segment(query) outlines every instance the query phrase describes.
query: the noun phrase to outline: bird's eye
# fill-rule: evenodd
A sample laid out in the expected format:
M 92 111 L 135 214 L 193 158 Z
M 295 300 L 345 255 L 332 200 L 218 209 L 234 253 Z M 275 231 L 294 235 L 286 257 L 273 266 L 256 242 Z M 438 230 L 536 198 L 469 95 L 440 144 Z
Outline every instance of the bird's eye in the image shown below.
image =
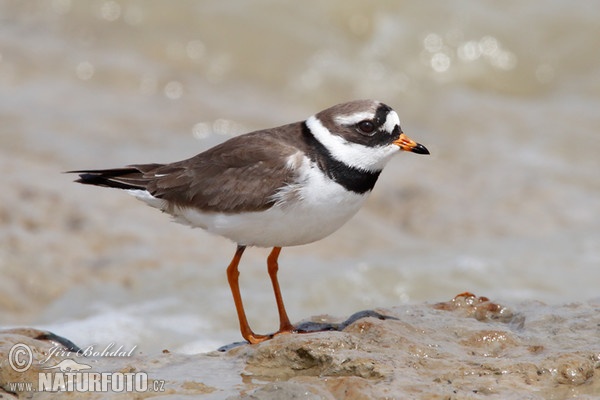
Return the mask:
M 361 134 L 372 135 L 375 131 L 375 125 L 372 121 L 368 120 L 365 120 L 360 122 L 357 124 L 357 128 Z

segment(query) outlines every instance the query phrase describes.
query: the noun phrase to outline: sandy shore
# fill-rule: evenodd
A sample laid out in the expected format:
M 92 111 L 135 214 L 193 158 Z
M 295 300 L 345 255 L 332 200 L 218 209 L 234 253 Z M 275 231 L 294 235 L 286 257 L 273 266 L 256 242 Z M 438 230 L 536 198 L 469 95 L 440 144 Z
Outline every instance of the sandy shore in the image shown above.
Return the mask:
M 90 367 L 89 372 L 143 373 L 148 379 L 146 391 L 130 394 L 136 398 L 273 399 L 294 398 L 319 399 L 379 399 L 402 398 L 454 399 L 475 398 L 497 399 L 593 398 L 600 393 L 600 346 L 596 339 L 600 323 L 599 302 L 592 302 L 551 306 L 536 302 L 518 303 L 510 306 L 493 303 L 485 298 L 464 294 L 446 303 L 408 305 L 372 311 L 365 317 L 343 322 L 327 316 L 314 317 L 311 323 L 327 323 L 341 330 L 302 334 L 282 335 L 258 345 L 232 344 L 218 351 L 194 355 L 175 354 L 165 348 L 159 356 L 136 354 L 126 357 L 82 357 L 68 353 L 58 340 L 34 329 L 4 331 L 0 335 L 0 386 L 4 398 L 53 398 L 57 393 L 21 391 L 14 386 L 14 382 L 31 382 L 37 388 L 40 373 L 48 374 L 48 366 L 69 359 Z M 33 363 L 26 372 L 16 372 L 8 362 L 11 348 L 18 343 L 27 345 L 32 349 Z M 124 394 L 109 391 L 101 393 L 76 393 L 78 398 L 108 398 Z M 65 350 L 62 355 L 47 356 L 58 346 Z M 56 369 L 51 374 L 69 375 Z

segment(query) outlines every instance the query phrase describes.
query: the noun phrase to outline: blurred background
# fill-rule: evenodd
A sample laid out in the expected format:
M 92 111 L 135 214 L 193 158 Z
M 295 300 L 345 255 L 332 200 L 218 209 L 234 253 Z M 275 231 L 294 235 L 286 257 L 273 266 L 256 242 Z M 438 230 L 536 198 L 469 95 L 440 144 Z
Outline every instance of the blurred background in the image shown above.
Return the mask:
M 600 278 L 600 23 L 600 8 L 588 1 L 377 1 L 114 1 L 2 1 L 0 10 L 0 326 L 26 326 L 53 330 L 82 346 L 113 342 L 151 353 L 166 349 L 190 353 L 209 350 L 241 338 L 225 272 L 236 246 L 225 239 L 169 222 L 169 218 L 120 191 L 75 185 L 65 170 L 117 167 L 132 163 L 169 162 L 187 158 L 237 134 L 298 121 L 333 104 L 359 98 L 377 98 L 398 110 L 405 133 L 428 147 L 432 156 L 398 155 L 384 172 L 365 208 L 339 232 L 315 244 L 284 249 L 280 261 L 280 282 L 290 317 L 295 321 L 324 313 L 342 317 L 359 310 L 415 302 L 444 302 L 465 289 L 501 302 L 536 300 L 559 304 L 597 297 Z M 240 265 L 242 292 L 251 323 L 257 332 L 275 331 L 279 323 L 265 264 L 267 249 L 249 249 Z

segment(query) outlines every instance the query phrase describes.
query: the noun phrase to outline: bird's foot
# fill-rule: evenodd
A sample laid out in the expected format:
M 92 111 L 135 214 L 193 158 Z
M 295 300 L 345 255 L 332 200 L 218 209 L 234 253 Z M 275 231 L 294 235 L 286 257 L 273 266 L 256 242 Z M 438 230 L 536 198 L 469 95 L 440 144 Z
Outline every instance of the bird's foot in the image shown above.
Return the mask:
M 271 339 L 280 332 L 276 332 L 278 333 L 265 335 L 256 334 L 252 333 L 243 337 L 251 344 L 257 344 Z
M 382 320 L 392 319 L 397 320 L 398 318 L 391 316 L 381 314 L 373 310 L 365 310 L 354 314 L 344 321 L 339 323 L 306 321 L 294 326 L 290 324 L 280 328 L 277 332 L 265 335 L 256 334 L 252 331 L 243 335 L 246 342 L 237 342 L 222 347 L 217 350 L 222 351 L 227 351 L 233 348 L 247 343 L 256 344 L 272 339 L 277 336 L 287 334 L 299 334 L 332 331 L 343 331 L 346 327 L 360 319 L 370 317 Z

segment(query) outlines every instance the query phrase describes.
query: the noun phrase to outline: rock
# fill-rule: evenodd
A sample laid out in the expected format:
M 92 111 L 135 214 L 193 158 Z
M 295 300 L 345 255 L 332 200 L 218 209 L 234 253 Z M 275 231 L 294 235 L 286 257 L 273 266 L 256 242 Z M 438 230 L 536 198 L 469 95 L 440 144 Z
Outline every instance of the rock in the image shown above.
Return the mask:
M 472 398 L 531 398 L 592 397 L 600 394 L 600 343 L 596 334 L 600 323 L 599 302 L 552 306 L 531 302 L 506 306 L 466 292 L 448 302 L 435 304 L 407 305 L 357 314 L 345 321 L 326 317 L 326 331 L 281 335 L 257 345 L 242 344 L 227 346 L 227 350 L 195 355 L 186 355 L 165 351 L 154 355 L 123 357 L 51 357 L 52 366 L 67 358 L 92 367 L 89 371 L 116 372 L 144 372 L 149 380 L 149 386 L 167 396 L 214 399 L 276 399 L 299 398 L 307 399 Z M 7 396 L 34 398 L 52 398 L 53 393 L 18 391 L 12 383 L 29 381 L 36 385 L 42 368 L 39 361 L 47 357 L 51 347 L 62 346 L 66 351 L 73 343 L 46 332 L 25 329 L 0 332 L 0 386 Z M 27 372 L 16 372 L 8 363 L 10 349 L 19 342 L 32 348 L 33 364 Z M 123 393 L 105 392 L 98 397 L 98 393 L 77 393 L 78 398 L 109 398 Z M 298 325 L 312 331 L 324 321 L 322 316 Z M 161 394 L 146 390 L 137 397 L 155 396 Z

